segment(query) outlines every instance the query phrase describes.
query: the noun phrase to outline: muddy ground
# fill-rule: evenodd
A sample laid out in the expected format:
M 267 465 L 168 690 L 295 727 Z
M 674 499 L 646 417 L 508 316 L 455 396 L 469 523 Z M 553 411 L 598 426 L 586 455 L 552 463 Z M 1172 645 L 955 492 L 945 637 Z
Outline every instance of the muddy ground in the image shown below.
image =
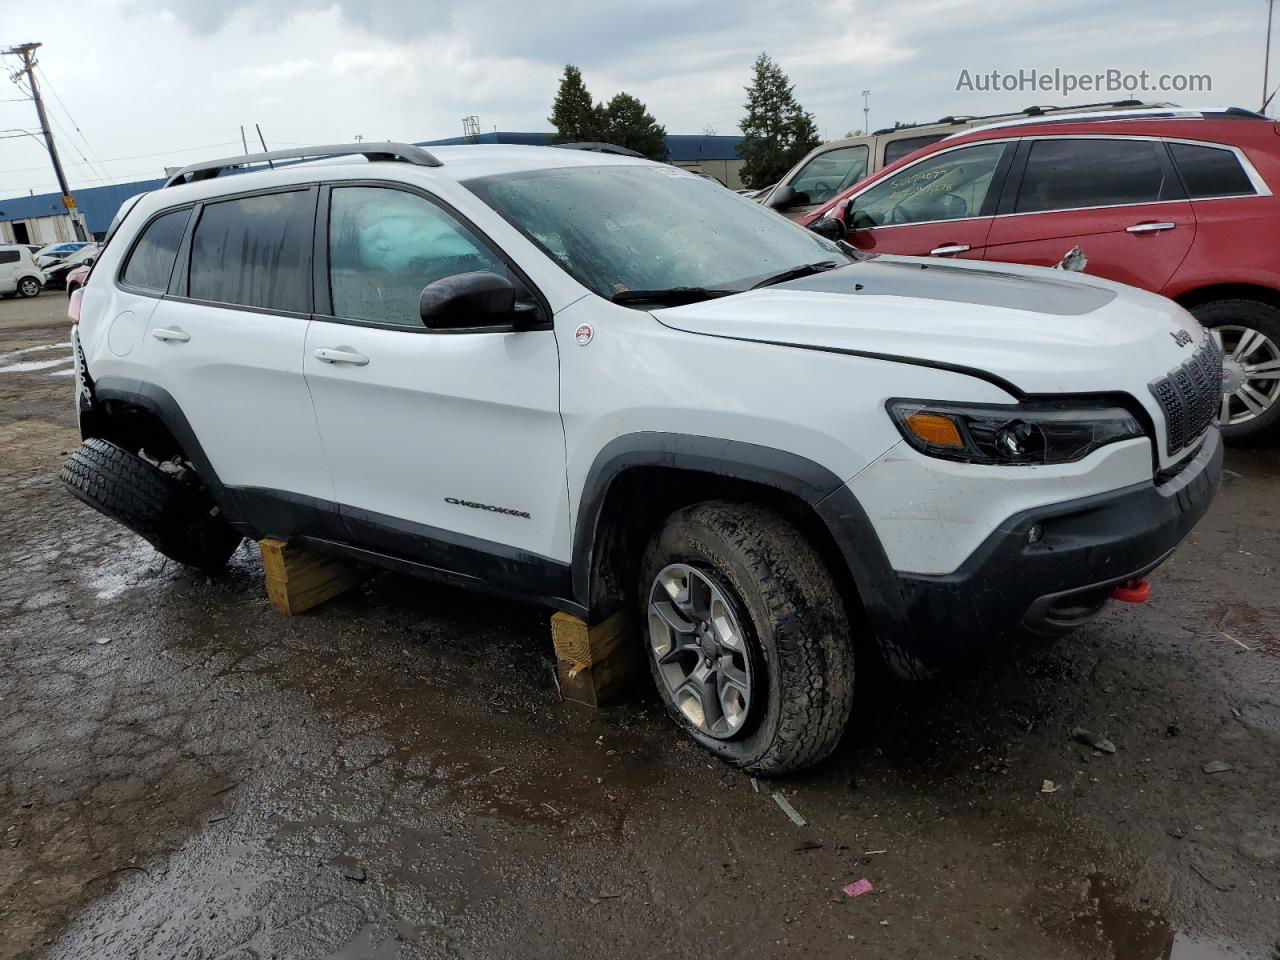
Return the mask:
M 266 605 L 257 550 L 245 544 L 225 578 L 211 580 L 163 560 L 143 542 L 64 494 L 55 473 L 76 442 L 61 295 L 31 301 L 0 302 L 0 958 L 308 958 L 740 956 L 895 958 L 1280 958 L 1280 458 L 1275 450 L 1230 450 L 1224 491 L 1195 535 L 1157 575 L 1148 605 L 1114 607 L 1090 627 L 1017 660 L 917 688 L 879 684 L 861 693 L 849 735 L 833 760 L 801 778 L 755 785 L 677 736 L 648 689 L 601 715 L 557 700 L 545 611 L 376 572 L 359 591 L 292 619 Z M 1114 741 L 1115 754 L 1097 753 L 1070 738 L 1078 724 Z M 782 791 L 808 825 L 794 826 L 769 794 Z M 865 877 L 875 892 L 851 899 L 840 888 Z

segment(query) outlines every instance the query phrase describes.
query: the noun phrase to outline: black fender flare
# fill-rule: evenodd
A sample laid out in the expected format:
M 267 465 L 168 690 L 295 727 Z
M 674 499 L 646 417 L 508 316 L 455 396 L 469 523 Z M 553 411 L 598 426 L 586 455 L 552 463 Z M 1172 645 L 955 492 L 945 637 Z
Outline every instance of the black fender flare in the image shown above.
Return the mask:
M 601 448 L 587 474 L 581 492 L 574 533 L 571 568 L 573 595 L 578 602 L 590 609 L 592 575 L 603 508 L 611 485 L 630 468 L 659 467 L 702 472 L 776 488 L 795 497 L 812 507 L 830 534 L 848 568 L 876 637 L 893 665 L 895 648 L 911 627 L 901 586 L 869 517 L 843 479 L 819 463 L 791 452 L 743 441 L 661 432 L 641 432 L 620 436 Z

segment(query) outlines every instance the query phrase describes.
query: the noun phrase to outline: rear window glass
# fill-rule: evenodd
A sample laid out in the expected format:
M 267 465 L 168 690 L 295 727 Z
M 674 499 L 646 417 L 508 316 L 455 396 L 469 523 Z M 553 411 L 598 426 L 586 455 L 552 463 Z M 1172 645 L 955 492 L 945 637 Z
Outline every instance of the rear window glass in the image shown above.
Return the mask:
M 1016 212 L 1036 212 L 1146 203 L 1180 198 L 1182 190 L 1162 154 L 1162 144 L 1152 141 L 1108 139 L 1053 139 L 1033 141 L 1016 202 Z
M 1189 194 L 1193 198 L 1251 195 L 1257 193 L 1234 151 L 1222 148 L 1170 142 L 1169 147 Z
M 314 204 L 310 191 L 295 191 L 222 201 L 205 206 L 193 234 L 189 286 L 190 298 L 272 310 L 304 313 L 310 310 L 310 252 Z
M 122 278 L 125 283 L 150 290 L 163 292 L 167 289 L 178 248 L 190 214 L 189 208 L 162 215 L 150 223 L 131 253 Z
M 915 151 L 939 141 L 947 134 L 936 134 L 909 138 L 904 138 L 888 142 L 884 149 L 884 166 L 887 166 Z
M 16 250 L 0 250 L 0 263 L 14 263 L 20 261 L 20 252 Z

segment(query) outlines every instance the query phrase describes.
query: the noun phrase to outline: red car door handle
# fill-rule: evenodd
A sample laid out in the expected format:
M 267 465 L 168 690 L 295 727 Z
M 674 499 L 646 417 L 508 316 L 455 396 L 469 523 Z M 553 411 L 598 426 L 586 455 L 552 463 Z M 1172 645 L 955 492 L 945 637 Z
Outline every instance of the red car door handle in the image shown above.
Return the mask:
M 1140 223 L 1127 227 L 1125 231 L 1135 234 L 1140 234 L 1160 232 L 1174 229 L 1177 225 L 1172 222 L 1150 222 L 1146 223 Z
M 944 256 L 957 254 L 966 252 L 970 250 L 970 245 L 964 244 L 949 243 L 942 245 L 931 250 L 929 255 L 940 256 Z

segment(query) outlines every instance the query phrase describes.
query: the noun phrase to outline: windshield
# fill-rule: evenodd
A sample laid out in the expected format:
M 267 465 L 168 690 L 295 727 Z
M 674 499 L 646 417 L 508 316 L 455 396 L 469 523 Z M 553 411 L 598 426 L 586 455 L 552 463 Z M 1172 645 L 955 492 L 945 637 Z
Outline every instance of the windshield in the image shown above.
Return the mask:
M 601 296 L 611 299 L 628 292 L 682 289 L 729 291 L 746 290 L 763 278 L 816 262 L 848 263 L 851 259 L 831 242 L 718 185 L 671 166 L 611 165 L 554 169 L 493 176 L 466 182 L 465 186 L 540 247 L 579 282 Z

